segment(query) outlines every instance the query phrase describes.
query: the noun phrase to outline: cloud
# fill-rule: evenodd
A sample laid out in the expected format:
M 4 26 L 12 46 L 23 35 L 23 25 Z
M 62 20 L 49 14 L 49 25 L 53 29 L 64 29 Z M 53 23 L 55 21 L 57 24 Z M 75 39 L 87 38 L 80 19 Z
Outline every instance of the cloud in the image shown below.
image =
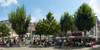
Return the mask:
M 44 18 L 43 13 L 41 9 L 35 9 L 35 12 L 32 14 L 34 14 L 31 18 L 31 22 L 36 22 L 40 19 L 43 19 Z
M 2 7 L 5 7 L 11 5 L 13 2 L 13 4 L 17 4 L 19 2 L 16 0 L 0 0 L 0 3 Z
M 96 14 L 96 15 L 100 21 L 100 0 L 90 0 L 89 4 L 92 8 Z

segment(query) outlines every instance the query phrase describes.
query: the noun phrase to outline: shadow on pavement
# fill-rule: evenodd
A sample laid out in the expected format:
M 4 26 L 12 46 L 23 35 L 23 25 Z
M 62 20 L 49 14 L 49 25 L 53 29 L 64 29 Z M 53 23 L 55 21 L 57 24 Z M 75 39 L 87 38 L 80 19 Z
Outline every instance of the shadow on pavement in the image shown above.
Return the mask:
M 100 47 L 96 47 L 98 48 L 92 48 L 88 50 L 100 50 Z
M 56 46 L 55 48 L 54 46 L 54 49 L 65 50 L 70 50 L 79 49 L 86 48 L 84 47 L 71 47 L 69 46 L 60 48 Z
M 39 46 L 29 46 L 29 48 L 47 48 L 49 47 Z
M 53 47 L 51 47 L 51 48 L 59 50 L 71 50 L 78 49 L 82 49 L 86 47 L 72 47 L 68 46 L 60 48 L 57 46 Z M 50 47 L 38 46 L 29 46 L 29 48 L 48 48 Z

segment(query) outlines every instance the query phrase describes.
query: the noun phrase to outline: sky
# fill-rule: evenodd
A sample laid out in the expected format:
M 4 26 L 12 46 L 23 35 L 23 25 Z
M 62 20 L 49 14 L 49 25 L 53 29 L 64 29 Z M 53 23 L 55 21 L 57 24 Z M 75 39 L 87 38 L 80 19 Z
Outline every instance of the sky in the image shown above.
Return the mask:
M 18 6 L 22 6 L 24 3 L 24 5 L 26 8 L 26 15 L 31 14 L 31 22 L 37 22 L 39 19 L 46 18 L 46 14 L 50 11 L 52 12 L 55 19 L 59 22 L 60 20 L 61 15 L 65 12 L 69 12 L 70 15 L 73 15 L 76 10 L 78 9 L 81 4 L 85 2 L 86 3 L 90 5 L 96 14 L 96 15 L 99 19 L 100 21 L 100 0 L 0 0 L 0 21 L 3 20 L 8 20 L 8 14 L 9 14 L 11 10 L 15 10 Z

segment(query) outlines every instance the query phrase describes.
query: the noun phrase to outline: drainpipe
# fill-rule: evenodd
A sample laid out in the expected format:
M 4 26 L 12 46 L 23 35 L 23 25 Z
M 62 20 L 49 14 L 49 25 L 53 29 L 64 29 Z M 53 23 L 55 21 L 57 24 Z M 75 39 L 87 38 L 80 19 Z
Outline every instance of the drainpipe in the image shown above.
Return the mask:
M 31 45 L 32 43 L 32 38 L 33 40 L 32 35 L 33 37 L 32 32 L 32 26 L 31 28 L 30 39 Z
M 97 33 L 98 29 L 97 31 L 97 20 L 96 18 L 96 22 L 95 31 L 96 41 L 98 41 L 98 40 L 97 37 L 98 39 Z

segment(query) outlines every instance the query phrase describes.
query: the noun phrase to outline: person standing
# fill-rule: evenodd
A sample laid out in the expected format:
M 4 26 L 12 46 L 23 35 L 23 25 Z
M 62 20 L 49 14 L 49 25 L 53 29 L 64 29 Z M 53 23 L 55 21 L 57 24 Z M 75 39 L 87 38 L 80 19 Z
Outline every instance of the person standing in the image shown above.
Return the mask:
M 73 44 L 71 40 L 70 44 L 72 47 Z
M 93 42 L 91 42 L 92 46 L 93 49 Z
M 17 46 L 20 47 L 20 43 L 19 45 L 20 41 L 18 39 L 17 42 Z
M 4 41 L 4 46 L 6 46 L 7 42 L 7 40 Z
M 82 47 L 84 45 L 82 39 L 81 42 Z
M 64 38 L 64 46 L 68 46 L 66 44 L 66 40 Z
M 14 44 L 15 45 L 16 45 L 16 41 L 15 38 L 13 42 Z
M 57 43 L 55 42 L 57 41 L 54 41 L 54 45 L 55 47 Z
M 8 39 L 6 43 L 7 47 L 9 47 L 9 43 Z
M 11 48 L 12 45 L 11 40 L 9 40 L 9 45 Z
M 59 48 L 61 48 L 61 39 L 59 39 Z
M 35 45 L 35 40 L 34 38 L 33 45 Z
M 45 47 L 47 47 L 47 41 L 45 41 Z

